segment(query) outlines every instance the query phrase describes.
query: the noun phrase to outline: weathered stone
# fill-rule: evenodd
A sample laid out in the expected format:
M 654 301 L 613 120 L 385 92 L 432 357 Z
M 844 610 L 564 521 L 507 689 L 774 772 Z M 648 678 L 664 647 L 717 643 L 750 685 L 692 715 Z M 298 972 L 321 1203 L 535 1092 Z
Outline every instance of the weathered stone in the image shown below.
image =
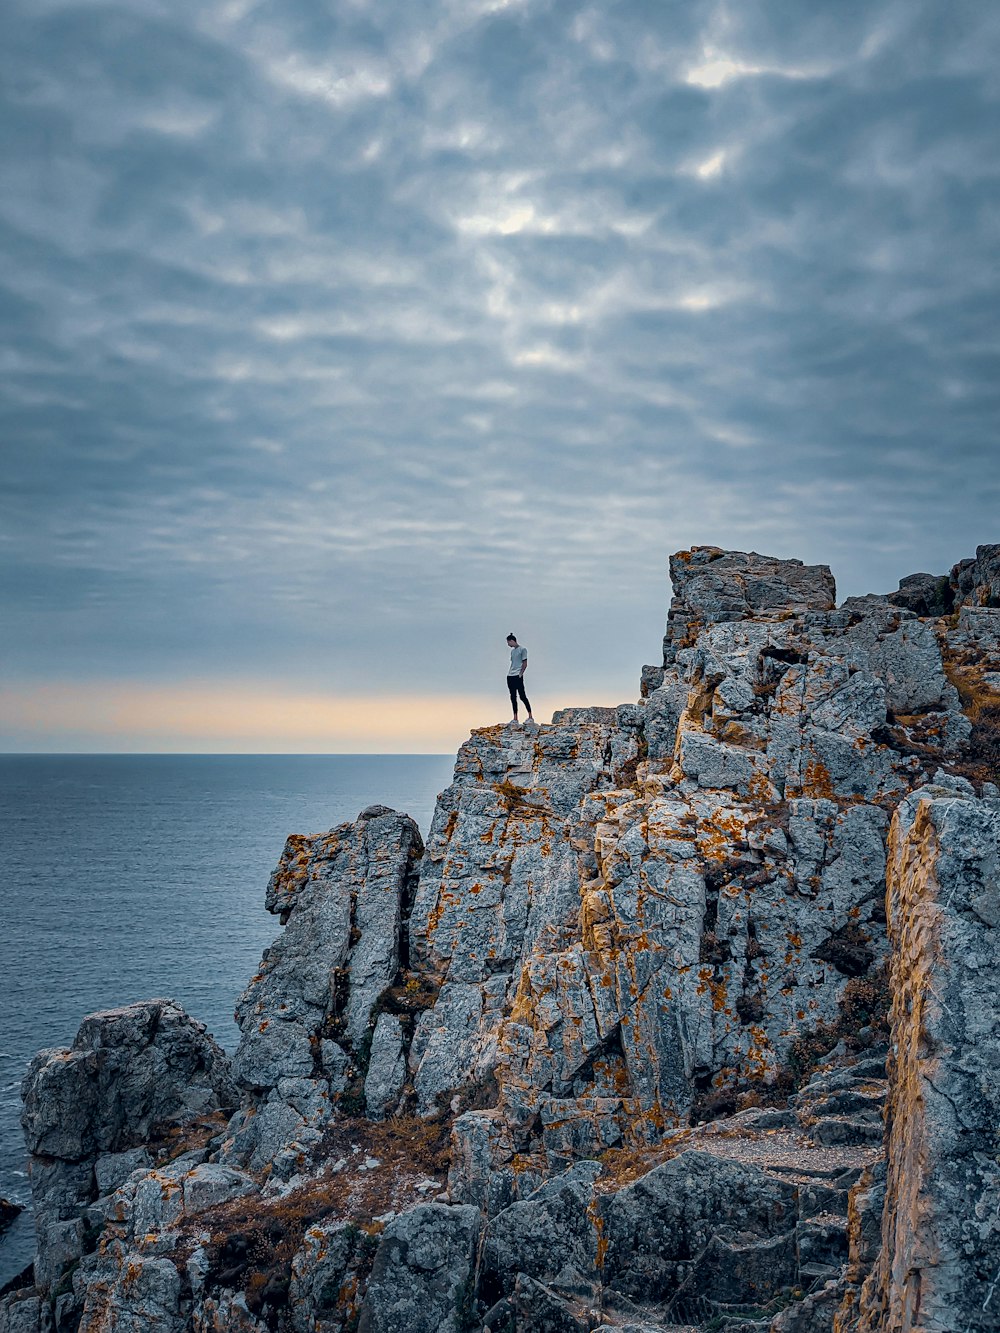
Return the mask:
M 191 1019 L 172 1000 L 156 1000 L 91 1015 L 83 1021 L 71 1049 L 40 1051 L 30 1064 L 22 1089 L 24 1107 L 22 1119 L 28 1150 L 35 1155 L 76 1161 L 137 1146 L 154 1138 L 155 1131 L 187 1123 L 202 1114 L 236 1105 L 237 1098 L 225 1055 L 201 1024 Z
M 359 1333 L 457 1333 L 464 1323 L 471 1292 L 468 1287 L 480 1225 L 479 1211 L 471 1206 L 449 1207 L 425 1203 L 390 1221 L 380 1239 L 360 1316 Z
M 383 1012 L 378 1018 L 373 1035 L 369 1063 L 365 1081 L 365 1100 L 368 1117 L 374 1120 L 380 1120 L 398 1104 L 406 1076 L 406 1062 L 404 1052 L 404 1036 L 399 1016 Z
M 81 1214 L 105 1187 L 114 1188 L 134 1169 L 151 1160 L 143 1144 L 202 1117 L 233 1106 L 238 1100 L 227 1058 L 202 1025 L 189 1018 L 172 1000 L 156 1000 L 91 1015 L 83 1021 L 71 1049 L 41 1051 L 31 1063 L 22 1086 L 24 1130 L 31 1158 L 29 1164 L 38 1248 L 35 1272 L 39 1289 L 46 1293 L 85 1252 L 88 1241 Z
M 242 1085 L 255 1090 L 273 1089 L 281 1078 L 310 1077 L 315 1071 L 315 1051 L 321 1036 L 331 1036 L 330 1025 L 341 1019 L 344 1039 L 357 1049 L 368 1031 L 375 1002 L 398 973 L 401 924 L 416 861 L 422 849 L 419 831 L 410 817 L 382 809 L 317 837 L 291 839 L 268 889 L 268 905 L 288 922 L 283 933 L 265 953 L 259 972 L 236 1005 L 242 1035 L 233 1066 Z
M 1000 544 L 978 545 L 975 558 L 961 561 L 952 568 L 950 579 L 957 603 L 975 606 L 1000 607 Z
M 892 822 L 887 902 L 889 930 L 893 945 L 893 993 L 887 1178 L 880 1253 L 846 1329 L 952 1329 L 968 1333 L 997 1328 L 1000 1314 L 992 1309 L 1000 1284 L 1000 1233 L 994 1224 L 1000 1201 L 1000 1171 L 996 1159 L 996 1128 L 1000 1120 L 1000 1051 L 997 1047 L 996 1018 L 1000 1008 L 1000 976 L 996 970 L 998 915 L 994 907 L 1000 895 L 1000 802 L 971 797 L 960 783 L 922 789 L 902 803 Z
M 594 1182 L 602 1170 L 597 1163 L 587 1161 L 578 1163 L 542 1186 L 526 1199 L 512 1204 L 493 1219 L 488 1226 L 483 1254 L 483 1273 L 506 1290 L 512 1290 L 517 1274 L 524 1274 L 560 1291 L 586 1294 L 593 1290 L 597 1279 L 598 1237 L 591 1214 L 594 1198 Z
M 147 1148 L 141 1146 L 120 1152 L 104 1154 L 98 1157 L 94 1164 L 94 1172 L 98 1195 L 108 1195 L 125 1182 L 134 1171 L 147 1170 L 153 1166 L 153 1160 Z
M 712 1241 L 716 1246 L 705 1258 L 720 1299 L 758 1303 L 774 1294 L 794 1276 L 795 1188 L 755 1167 L 689 1150 L 600 1202 L 604 1286 L 633 1299 L 663 1302 L 675 1297 Z M 747 1251 L 745 1265 L 737 1264 L 734 1246 L 765 1242 L 765 1250 Z
M 292 1261 L 289 1295 L 290 1326 L 293 1333 L 341 1333 L 356 1326 L 363 1291 L 359 1289 L 358 1268 L 364 1265 L 366 1252 L 377 1242 L 355 1225 L 340 1220 L 318 1224 L 307 1229 L 302 1246 Z
M 79 1333 L 165 1333 L 183 1333 L 188 1323 L 180 1308 L 181 1280 L 176 1267 L 169 1259 L 143 1256 L 140 1252 L 126 1256 L 105 1280 L 95 1279 L 88 1286 Z
M 509 1312 L 506 1328 L 514 1328 L 520 1333 L 587 1333 L 593 1323 L 590 1310 L 576 1302 L 571 1302 L 555 1290 L 521 1272 L 517 1277 L 511 1298 L 507 1304 Z M 489 1328 L 504 1329 L 503 1318 L 492 1312 Z
M 922 617 L 935 617 L 947 614 L 951 611 L 954 601 L 954 593 L 947 575 L 937 576 L 925 573 L 917 573 L 905 577 L 899 581 L 898 591 L 888 594 L 887 601 L 909 610 Z
M 249 1310 L 244 1293 L 225 1292 L 217 1297 L 209 1297 L 200 1303 L 193 1314 L 192 1325 L 193 1333 L 270 1333 L 267 1323 L 257 1319 Z
M 756 615 L 832 609 L 835 603 L 835 583 L 828 566 L 806 566 L 796 560 L 781 560 L 751 552 L 728 552 L 716 547 L 699 546 L 673 555 L 670 560 L 670 572 L 674 590 L 664 648 L 664 664 L 674 661 L 677 650 L 692 641 L 698 629 L 708 624 L 746 619 Z
M 0 1333 L 50 1333 L 52 1328 L 48 1309 L 37 1296 L 26 1291 L 19 1291 L 0 1298 Z

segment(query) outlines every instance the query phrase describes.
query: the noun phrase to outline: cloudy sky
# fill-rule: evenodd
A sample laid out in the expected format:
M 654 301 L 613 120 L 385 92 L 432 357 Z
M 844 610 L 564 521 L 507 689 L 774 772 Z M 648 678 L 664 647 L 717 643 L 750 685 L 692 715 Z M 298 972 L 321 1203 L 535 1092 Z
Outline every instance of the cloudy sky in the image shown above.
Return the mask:
M 671 551 L 700 541 L 831 563 L 842 595 L 890 588 L 912 570 L 942 571 L 1000 533 L 998 266 L 1000 251 L 1000 6 L 981 0 L 620 0 L 616 3 L 548 0 L 7 0 L 0 56 L 0 449 L 0 718 L 4 749 L 449 750 L 473 725 L 506 717 L 504 635 L 513 626 L 531 651 L 529 681 L 539 708 L 635 698 L 640 664 L 658 659 Z

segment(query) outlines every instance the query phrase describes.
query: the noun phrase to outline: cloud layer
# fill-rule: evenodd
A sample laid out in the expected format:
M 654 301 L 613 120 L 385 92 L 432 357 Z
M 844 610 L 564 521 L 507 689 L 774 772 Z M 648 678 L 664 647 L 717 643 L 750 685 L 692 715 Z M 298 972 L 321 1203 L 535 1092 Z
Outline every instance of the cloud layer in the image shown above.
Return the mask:
M 395 7 L 345 0 L 327 9 L 299 0 L 10 0 L 2 52 L 0 247 L 1 610 L 5 676 L 16 683 L 242 681 L 271 692 L 408 697 L 484 694 L 503 670 L 503 636 L 512 623 L 531 648 L 538 687 L 569 702 L 635 693 L 636 666 L 657 653 L 669 551 L 702 540 L 831 562 L 843 593 L 887 588 L 916 567 L 940 572 L 980 541 L 999 539 L 998 343 L 1000 12 L 975 0 L 728 4 L 426 0 Z

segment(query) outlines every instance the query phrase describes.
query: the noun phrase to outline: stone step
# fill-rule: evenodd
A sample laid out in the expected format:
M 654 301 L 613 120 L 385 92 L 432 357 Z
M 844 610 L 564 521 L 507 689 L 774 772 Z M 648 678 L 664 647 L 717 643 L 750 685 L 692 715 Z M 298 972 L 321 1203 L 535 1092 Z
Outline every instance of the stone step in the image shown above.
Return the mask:
M 853 1116 L 828 1116 L 820 1119 L 808 1130 L 814 1142 L 822 1146 L 877 1144 L 883 1141 L 884 1127 L 881 1117 L 857 1115 Z
M 849 1188 L 838 1185 L 813 1182 L 799 1186 L 799 1217 L 805 1220 L 824 1214 L 832 1214 L 841 1218 L 846 1226 Z
M 814 1119 L 832 1115 L 853 1115 L 870 1111 L 880 1115 L 885 1099 L 884 1090 L 876 1093 L 851 1089 L 841 1089 L 823 1095 L 812 1101 L 799 1104 L 800 1120 L 804 1112 Z
M 800 1222 L 796 1229 L 800 1269 L 802 1264 L 817 1264 L 837 1268 L 848 1259 L 848 1239 L 846 1218 L 823 1214 Z

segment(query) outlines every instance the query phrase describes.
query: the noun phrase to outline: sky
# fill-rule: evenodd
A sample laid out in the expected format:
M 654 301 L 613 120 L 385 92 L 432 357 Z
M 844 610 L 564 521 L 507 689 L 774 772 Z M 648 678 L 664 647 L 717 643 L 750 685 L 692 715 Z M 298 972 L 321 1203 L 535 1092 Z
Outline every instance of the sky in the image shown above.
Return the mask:
M 841 595 L 888 590 L 917 569 L 937 573 L 999 535 L 1000 6 L 980 0 L 682 0 L 405 0 L 6 0 L 0 54 L 0 745 L 6 751 L 451 751 L 473 726 L 506 719 L 507 630 L 529 647 L 528 687 L 540 717 L 561 706 L 635 700 L 641 664 L 659 661 L 671 552 L 700 542 L 831 564 Z

